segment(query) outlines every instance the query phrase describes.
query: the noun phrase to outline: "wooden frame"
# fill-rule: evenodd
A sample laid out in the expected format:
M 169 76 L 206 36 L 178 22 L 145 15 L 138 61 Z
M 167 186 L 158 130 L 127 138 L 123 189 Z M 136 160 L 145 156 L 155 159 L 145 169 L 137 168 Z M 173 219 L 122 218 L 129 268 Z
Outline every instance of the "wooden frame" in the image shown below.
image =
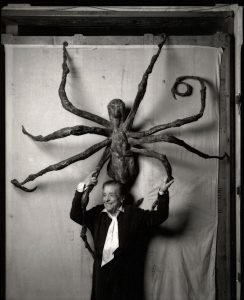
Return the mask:
M 218 200 L 218 224 L 217 251 L 216 271 L 217 273 L 217 299 L 233 299 L 235 292 L 235 284 L 232 279 L 235 275 L 235 264 L 233 264 L 235 257 L 235 243 L 233 239 L 235 235 L 235 206 L 231 199 L 233 199 L 235 171 L 235 157 L 233 135 L 234 137 L 234 112 L 231 103 L 233 103 L 233 68 L 231 71 L 231 64 L 233 52 L 233 47 L 231 50 L 231 38 L 229 35 L 225 35 L 225 41 L 222 46 L 224 50 L 222 60 L 220 72 L 220 120 L 219 125 L 220 135 L 219 139 L 220 144 L 220 148 L 224 148 L 230 155 L 230 159 L 228 163 L 224 162 L 220 162 L 219 167 Z
M 28 32 L 35 30 L 35 34 L 39 31 L 43 32 L 47 27 L 51 28 L 48 35 L 55 35 L 54 31 L 59 32 L 69 32 L 69 35 L 79 32 L 93 35 L 95 31 L 98 35 L 119 34 L 129 35 L 129 33 L 133 33 L 142 34 L 147 33 L 166 32 L 170 35 L 178 35 L 184 33 L 188 35 L 207 34 L 212 34 L 218 31 L 227 32 L 231 31 L 233 24 L 233 12 L 229 11 L 207 11 L 198 12 L 196 8 L 189 12 L 185 9 L 164 11 L 156 8 L 153 10 L 142 9 L 138 10 L 137 8 L 127 10 L 114 7 L 110 8 L 93 9 L 79 7 L 74 9 L 67 7 L 37 7 L 33 8 L 27 4 L 20 7 L 7 7 L 2 10 L 2 20 L 9 30 L 15 30 L 16 34 L 16 27 L 19 27 L 19 34 L 23 36 L 24 28 Z M 31 27 L 31 31 L 28 30 L 27 26 Z
M 6 34 L 2 34 L 2 43 L 22 44 L 27 43 L 36 44 L 40 43 L 40 36 L 15 36 L 19 33 L 30 32 L 35 33 L 35 27 L 37 32 L 42 33 L 49 27 L 53 29 L 50 34 L 63 29 L 64 34 L 77 33 L 74 37 L 46 36 L 41 38 L 41 43 L 59 45 L 64 38 L 71 44 L 95 44 L 98 38 L 92 34 L 102 34 L 106 36 L 104 40 L 105 44 L 113 40 L 108 36 L 116 32 L 120 36 L 115 39 L 121 43 L 129 43 L 133 40 L 140 44 L 147 42 L 152 44 L 151 35 L 143 34 L 148 32 L 156 34 L 165 31 L 170 35 L 183 35 L 176 38 L 173 36 L 168 43 L 181 44 L 187 42 L 187 44 L 197 44 L 222 47 L 224 51 L 221 69 L 221 76 L 220 129 L 220 149 L 230 154 L 229 165 L 224 162 L 219 163 L 219 190 L 218 194 L 219 206 L 219 222 L 217 246 L 217 299 L 225 300 L 235 298 L 236 293 L 235 284 L 235 201 L 235 149 L 234 145 L 235 111 L 232 104 L 234 97 L 234 70 L 230 68 L 233 60 L 233 45 L 230 37 L 227 33 L 233 33 L 233 12 L 209 12 L 205 13 L 180 11 L 163 12 L 113 11 L 79 11 L 69 12 L 60 10 L 59 12 L 44 8 L 40 10 L 26 9 L 21 10 L 17 9 L 2 10 L 2 20 L 6 26 Z M 199 35 L 211 34 L 221 30 L 223 33 L 201 38 Z M 198 37 L 190 36 L 186 37 L 189 33 L 198 35 Z M 89 36 L 82 35 L 78 32 L 91 35 Z M 72 29 L 67 28 L 72 25 Z

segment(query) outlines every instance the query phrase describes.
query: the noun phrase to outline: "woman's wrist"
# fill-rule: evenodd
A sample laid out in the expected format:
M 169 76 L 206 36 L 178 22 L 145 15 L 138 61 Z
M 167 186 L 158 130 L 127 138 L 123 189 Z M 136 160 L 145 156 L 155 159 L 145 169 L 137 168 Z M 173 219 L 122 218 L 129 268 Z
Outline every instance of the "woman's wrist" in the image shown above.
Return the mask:
M 77 186 L 77 188 L 76 188 L 78 192 L 84 192 L 86 188 L 86 184 L 84 182 L 80 182 Z
M 161 190 L 160 187 L 158 193 L 161 195 L 168 193 L 168 189 L 166 190 Z

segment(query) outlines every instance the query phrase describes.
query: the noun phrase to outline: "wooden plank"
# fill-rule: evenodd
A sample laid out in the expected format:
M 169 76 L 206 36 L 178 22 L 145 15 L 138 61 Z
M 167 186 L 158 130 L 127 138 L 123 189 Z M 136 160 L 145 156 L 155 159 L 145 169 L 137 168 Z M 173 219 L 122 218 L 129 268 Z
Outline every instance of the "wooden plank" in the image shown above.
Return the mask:
M 140 36 L 86 36 L 81 34 L 72 36 L 15 36 L 7 34 L 2 34 L 2 44 L 8 44 L 25 45 L 23 44 L 38 45 L 40 44 L 45 45 L 62 45 L 63 41 L 67 41 L 71 45 L 133 45 L 144 45 L 145 43 L 144 35 Z M 213 47 L 226 47 L 226 42 L 225 35 L 219 33 L 214 34 L 216 35 L 206 36 L 169 36 L 168 40 L 166 41 L 165 45 L 197 45 Z M 154 37 L 147 40 L 146 45 L 157 45 L 161 39 L 161 35 L 149 35 Z
M 77 32 L 82 32 L 89 29 L 103 30 L 105 32 L 101 35 L 105 35 L 107 31 L 113 31 L 118 30 L 126 32 L 142 29 L 151 32 L 161 32 L 167 28 L 173 34 L 173 30 L 180 31 L 183 29 L 187 30 L 189 35 L 196 34 L 195 29 L 208 31 L 214 28 L 215 32 L 220 30 L 223 31 L 223 28 L 227 28 L 228 22 L 223 22 L 223 18 L 216 17 L 206 18 L 201 22 L 196 18 L 184 17 L 135 17 L 126 18 L 124 17 L 109 17 L 105 18 L 97 17 L 91 17 L 87 18 L 77 17 L 58 16 L 50 17 L 49 16 L 37 17 L 33 16 L 23 17 L 12 16 L 14 17 L 2 17 L 2 22 L 6 24 L 17 24 L 20 26 L 43 26 L 48 27 L 48 26 L 65 28 L 66 27 L 76 28 Z M 208 26 L 206 29 L 206 22 Z
M 227 88 L 229 90 L 230 124 L 229 128 L 230 144 L 230 167 L 229 171 L 230 177 L 230 187 L 229 210 L 229 226 L 227 234 L 228 234 L 229 238 L 228 250 L 227 254 L 230 272 L 229 276 L 231 295 L 231 299 L 236 299 L 236 235 L 236 149 L 235 147 L 236 137 L 235 118 L 236 120 L 235 111 L 236 107 L 235 102 L 235 69 L 234 65 L 235 59 L 234 52 L 235 54 L 234 40 L 234 36 L 229 36 L 229 45 L 227 54 L 228 54 L 226 74 L 227 82 L 226 80 Z
M 234 299 L 235 295 L 235 292 L 233 284 L 233 264 L 230 263 L 235 259 L 233 257 L 234 253 L 232 252 L 231 237 L 236 235 L 231 232 L 235 222 L 231 216 L 233 213 L 233 203 L 231 203 L 234 199 L 231 195 L 231 188 L 233 185 L 233 180 L 230 178 L 234 178 L 233 170 L 235 164 L 231 145 L 233 142 L 233 129 L 231 130 L 234 126 L 233 120 L 231 117 L 231 112 L 233 104 L 231 93 L 231 85 L 230 80 L 231 76 L 230 67 L 230 36 L 226 35 L 221 38 L 226 39 L 222 60 L 220 72 L 220 100 L 219 109 L 220 113 L 219 118 L 219 146 L 221 153 L 226 152 L 230 157 L 229 161 L 225 160 L 219 162 L 218 194 L 218 223 L 217 246 L 216 275 L 217 273 L 217 300 L 223 300 Z
M 17 24 L 11 25 L 13 24 L 10 24 L 6 26 L 6 33 L 11 35 L 11 34 L 16 36 L 17 34 L 18 36 L 18 26 Z
M 226 231 L 226 201 L 227 203 L 226 196 L 227 192 L 226 190 L 226 186 L 228 182 L 226 161 L 220 161 L 219 164 L 218 192 L 218 220 L 217 243 L 216 272 L 216 284 L 217 300 L 227 300 L 228 290 L 227 278 L 226 253 L 226 244 L 227 240 Z M 229 155 L 229 147 L 227 147 L 226 137 L 227 125 L 229 123 L 227 118 L 228 114 L 226 110 L 227 109 L 226 96 L 226 59 L 227 61 L 226 51 L 224 50 L 222 58 L 221 66 L 220 71 L 220 86 L 219 109 L 219 147 L 221 150 L 221 152 L 227 152 Z
M 129 32 L 144 33 L 148 31 L 150 33 L 157 33 L 164 32 L 181 34 L 184 29 L 186 34 L 192 35 L 195 34 L 212 34 L 217 31 L 221 31 L 228 30 L 229 23 L 233 21 L 233 11 L 197 11 L 194 9 L 189 11 L 189 8 L 181 9 L 172 7 L 168 10 L 164 8 L 164 12 L 162 9 L 148 11 L 136 8 L 135 9 L 125 10 L 118 8 L 109 7 L 101 8 L 91 8 L 55 7 L 48 7 L 44 8 L 23 6 L 19 8 L 15 6 L 11 8 L 7 7 L 2 9 L 2 22 L 5 24 L 17 24 L 20 26 L 40 26 L 39 31 L 44 28 L 50 26 L 55 29 L 62 27 L 62 30 L 70 31 L 72 28 L 78 32 L 86 33 L 92 30 L 96 35 L 98 32 L 102 35 L 109 34 L 116 32 L 128 35 Z M 39 29 L 35 28 L 35 32 Z M 33 28 L 28 29 L 33 30 Z
M 186 9 L 183 11 L 176 10 L 172 11 L 164 11 L 160 10 L 154 11 L 144 11 L 136 9 L 134 10 L 117 10 L 112 8 L 106 7 L 96 10 L 91 8 L 88 10 L 84 10 L 81 8 L 80 10 L 72 9 L 72 7 L 67 6 L 65 7 L 48 7 L 40 9 L 33 7 L 26 9 L 12 8 L 4 7 L 2 10 L 2 18 L 10 17 L 14 17 L 14 16 L 23 18 L 24 17 L 44 17 L 53 16 L 58 17 L 62 16 L 69 17 L 73 17 L 77 16 L 81 18 L 84 17 L 96 17 L 94 18 L 101 17 L 101 18 L 108 17 L 123 17 L 127 18 L 134 17 L 138 18 L 143 17 L 151 18 L 160 17 L 177 17 L 175 18 L 192 16 L 190 17 L 198 18 L 203 16 L 206 18 L 210 17 L 211 18 L 224 18 L 233 14 L 229 11 L 199 11 L 190 11 Z
M 237 300 L 244 299 L 244 282 L 243 278 L 244 268 L 244 230 L 244 208 L 242 199 L 241 194 L 241 186 L 243 182 L 243 176 L 241 176 L 241 169 L 244 164 L 243 158 L 242 154 L 241 141 L 244 141 L 244 132 L 241 128 L 241 116 L 243 116 L 243 104 L 237 104 L 235 114 L 235 143 L 236 147 L 235 152 L 235 161 L 236 171 L 235 175 L 236 183 L 236 274 L 236 278 Z M 243 100 L 243 84 L 241 84 L 241 76 L 243 79 L 243 72 L 241 75 L 241 70 L 244 70 L 243 57 L 243 7 L 236 6 L 235 9 L 234 34 L 235 38 L 235 81 L 233 85 L 235 86 L 235 95 L 241 95 L 241 99 Z

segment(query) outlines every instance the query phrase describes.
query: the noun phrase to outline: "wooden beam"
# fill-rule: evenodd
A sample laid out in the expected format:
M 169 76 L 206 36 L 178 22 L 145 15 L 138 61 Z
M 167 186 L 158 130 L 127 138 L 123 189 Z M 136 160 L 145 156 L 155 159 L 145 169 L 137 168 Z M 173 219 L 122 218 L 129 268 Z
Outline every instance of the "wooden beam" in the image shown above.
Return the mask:
M 29 45 L 56 45 L 62 47 L 63 42 L 67 41 L 71 47 L 71 45 L 75 46 L 84 45 L 144 45 L 146 40 L 146 45 L 157 45 L 160 41 L 161 38 L 160 35 L 156 35 L 146 34 L 142 36 L 87 36 L 79 34 L 72 36 L 15 36 L 7 34 L 2 34 L 2 44 Z M 199 45 L 213 47 L 219 47 L 226 48 L 226 38 L 228 35 L 221 33 L 216 33 L 215 35 L 207 36 L 169 36 L 168 40 L 166 41 L 165 45 Z
M 141 27 L 157 27 L 161 28 L 166 26 L 186 26 L 187 24 L 192 26 L 199 24 L 199 18 L 204 17 L 205 24 L 214 22 L 215 23 L 219 21 L 233 16 L 233 12 L 229 11 L 217 12 L 176 11 L 128 11 L 106 10 L 72 10 L 69 7 L 60 9 L 56 8 L 36 9 L 35 8 L 23 9 L 11 8 L 13 9 L 3 8 L 2 11 L 2 22 L 5 24 L 15 24 L 27 26 L 29 25 L 42 26 L 78 26 L 82 28 L 92 27 L 93 28 L 98 27 L 115 26 L 119 28 L 122 28 L 126 26 Z
M 6 33 L 9 34 L 17 36 L 18 34 L 18 25 L 16 24 L 10 24 L 6 26 Z

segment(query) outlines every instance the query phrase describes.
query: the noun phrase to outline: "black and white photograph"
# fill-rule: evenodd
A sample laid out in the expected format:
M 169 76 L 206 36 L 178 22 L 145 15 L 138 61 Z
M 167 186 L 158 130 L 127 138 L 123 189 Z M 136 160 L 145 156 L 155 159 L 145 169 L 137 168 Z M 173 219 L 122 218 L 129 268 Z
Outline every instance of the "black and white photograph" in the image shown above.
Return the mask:
M 243 113 L 243 57 L 243 6 L 237 2 L 231 3 L 164 5 L 101 5 L 47 5 L 10 2 L 1 6 L 1 69 L 2 127 L 5 155 L 2 159 L 3 187 L 4 195 L 1 206 L 1 299 L 14 300 L 241 300 L 243 296 L 243 205 L 241 201 L 241 135 L 241 117 Z

